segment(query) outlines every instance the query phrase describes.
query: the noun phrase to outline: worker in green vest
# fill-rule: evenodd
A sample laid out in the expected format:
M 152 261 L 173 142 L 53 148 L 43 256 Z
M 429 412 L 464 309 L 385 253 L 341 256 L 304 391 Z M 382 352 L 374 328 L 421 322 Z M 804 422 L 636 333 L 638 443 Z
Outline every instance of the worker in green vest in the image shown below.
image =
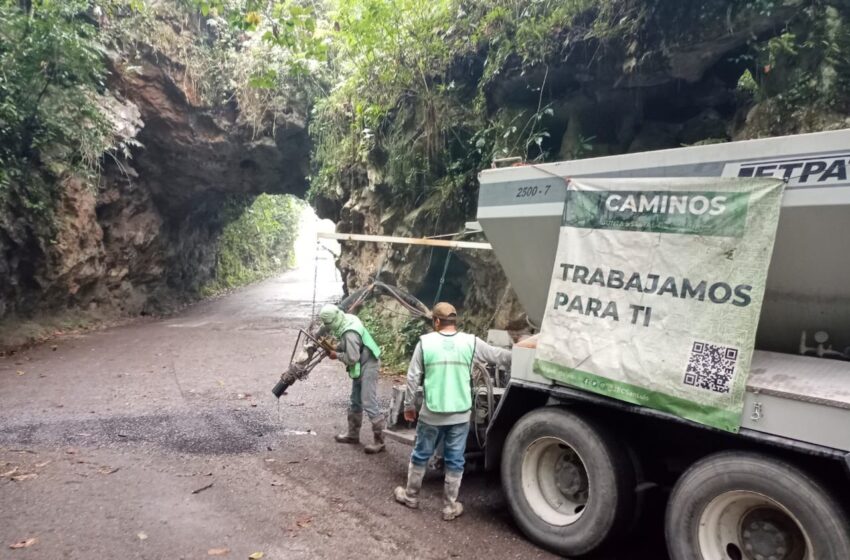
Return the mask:
M 463 508 L 458 498 L 464 465 L 464 454 L 469 431 L 472 405 L 472 369 L 474 360 L 507 368 L 510 364 L 511 354 L 507 350 L 491 346 L 478 337 L 457 331 L 457 312 L 450 303 L 440 302 L 433 307 L 432 316 L 434 332 L 422 336 L 416 347 L 408 369 L 404 416 L 407 421 L 416 420 L 415 397 L 419 385 L 423 388 L 424 402 L 420 410 L 413 451 L 411 455 L 406 486 L 395 487 L 394 496 L 397 501 L 411 508 L 418 508 L 419 495 L 428 462 L 441 440 L 443 441 L 445 470 L 443 520 L 452 520 L 462 514 Z
M 348 431 L 334 437 L 338 443 L 359 444 L 363 412 L 365 411 L 371 423 L 374 440 L 373 444 L 365 446 L 364 451 L 370 455 L 385 451 L 385 445 L 383 431 L 386 427 L 386 421 L 378 403 L 377 390 L 380 367 L 380 349 L 370 334 L 357 316 L 345 313 L 335 305 L 324 305 L 320 312 L 320 319 L 326 332 L 330 332 L 339 342 L 335 350 L 328 352 L 331 359 L 338 359 L 346 366 L 348 374 L 352 381 L 352 386 L 348 416 Z

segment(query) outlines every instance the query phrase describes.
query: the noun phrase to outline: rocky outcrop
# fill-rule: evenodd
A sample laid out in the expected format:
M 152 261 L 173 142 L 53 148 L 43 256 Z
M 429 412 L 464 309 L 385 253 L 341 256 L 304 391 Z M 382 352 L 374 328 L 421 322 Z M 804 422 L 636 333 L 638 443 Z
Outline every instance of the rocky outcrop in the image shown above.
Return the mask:
M 375 279 L 403 287 L 429 306 L 439 299 L 453 302 L 467 311 L 465 328 L 484 333 L 494 326 L 519 330 L 528 328 L 524 313 L 495 258 L 490 252 L 464 249 L 454 250 L 408 245 L 387 245 L 371 243 L 345 243 L 337 264 L 347 289 L 355 289 Z M 319 213 L 337 220 L 337 231 L 408 237 L 434 236 L 463 229 L 464 213 L 456 208 L 445 208 L 438 196 L 433 196 L 407 212 L 403 206 L 393 205 L 383 192 L 379 174 L 363 171 L 350 176 L 346 186 L 346 203 L 334 214 L 331 205 L 319 208 Z M 386 319 L 398 323 L 398 317 L 393 316 Z
M 33 170 L 33 184 L 53 185 L 57 193 L 52 231 L 35 231 L 33 225 L 11 215 L 0 216 L 0 250 L 6 257 L 0 260 L 0 318 L 76 309 L 111 314 L 135 314 L 160 311 L 192 297 L 214 274 L 217 240 L 224 225 L 235 217 L 231 211 L 234 201 L 243 201 L 260 193 L 305 194 L 310 146 L 304 116 L 293 110 L 285 122 L 277 122 L 274 131 L 257 131 L 242 120 L 236 103 L 219 107 L 200 106 L 185 86 L 184 68 L 177 62 L 143 51 L 141 59 L 130 64 L 115 54 L 110 61 L 110 77 L 104 106 L 114 124 L 121 150 L 105 158 L 99 185 L 92 185 L 72 176 L 55 176 L 43 168 Z
M 133 189 L 137 183 L 149 198 L 151 215 L 141 214 L 138 219 L 139 230 L 129 230 L 118 224 L 110 240 L 137 248 L 133 234 L 144 229 L 144 225 L 158 221 L 157 236 L 160 242 L 146 239 L 141 248 L 152 248 L 162 261 L 158 265 L 148 262 L 139 272 L 146 275 L 146 270 L 160 271 L 152 286 L 146 277 L 141 279 L 154 296 L 153 303 L 182 294 L 193 294 L 211 279 L 215 265 L 216 241 L 223 226 L 234 217 L 226 211 L 229 202 L 263 193 L 304 195 L 306 188 L 306 177 L 309 166 L 309 145 L 304 114 L 291 113 L 286 121 L 277 123 L 273 133 L 255 130 L 240 119 L 239 108 L 235 104 L 211 108 L 194 106 L 190 96 L 181 86 L 184 82 L 180 65 L 164 64 L 159 60 L 146 60 L 128 73 L 119 62 L 115 64 L 117 80 L 114 89 L 139 108 L 144 126 L 137 137 L 143 147 L 131 163 L 139 179 L 118 181 L 117 189 Z M 119 205 L 134 197 L 125 195 L 114 198 Z M 117 215 L 133 212 L 132 208 L 113 209 Z M 131 269 L 134 258 L 119 267 Z M 111 253 L 122 254 L 120 249 Z
M 716 7 L 700 4 L 669 2 L 646 16 L 644 27 L 632 37 L 599 38 L 597 33 L 584 34 L 581 22 L 552 39 L 564 46 L 550 64 L 530 68 L 512 60 L 483 88 L 490 117 L 507 114 L 510 122 L 527 123 L 542 106 L 548 108 L 540 123 L 548 133 L 539 146 L 554 160 L 610 155 L 849 126 L 850 108 L 819 102 L 820 85 L 808 100 L 798 86 L 783 97 L 781 88 L 768 89 L 772 82 L 781 82 L 787 87 L 840 75 L 815 51 L 810 59 L 793 61 L 784 68 L 764 67 L 758 70 L 766 90 L 756 97 L 739 87 L 739 78 L 753 63 L 753 53 L 779 49 L 769 42 L 795 30 L 797 42 L 811 32 L 811 23 L 796 0 L 774 4 L 770 10 L 743 9 L 732 18 L 732 7 L 703 18 L 692 17 L 694 11 L 709 13 Z M 339 231 L 421 236 L 448 233 L 462 229 L 465 221 L 475 219 L 474 204 L 468 212 L 433 199 L 412 203 L 384 196 L 383 169 L 375 163 L 376 169 L 349 170 L 339 184 L 341 207 L 325 199 L 318 202 L 320 213 L 339 221 Z M 447 270 L 445 298 L 461 306 L 471 326 L 482 332 L 489 327 L 517 329 L 525 325 L 524 315 L 496 261 L 490 255 L 460 250 Z M 378 272 L 385 280 L 396 281 L 429 303 L 443 271 L 445 253 L 413 248 L 380 248 L 367 244 L 345 244 L 339 264 L 348 288 L 356 287 Z M 481 77 L 480 71 L 452 77 L 465 82 L 456 86 L 459 90 L 475 90 Z M 821 19 L 836 20 L 825 24 L 838 29 L 848 15 L 828 7 Z M 454 63 L 457 67 L 476 68 L 475 60 Z M 469 55 L 477 61 L 486 56 L 486 51 Z M 475 200 L 474 186 L 465 195 Z

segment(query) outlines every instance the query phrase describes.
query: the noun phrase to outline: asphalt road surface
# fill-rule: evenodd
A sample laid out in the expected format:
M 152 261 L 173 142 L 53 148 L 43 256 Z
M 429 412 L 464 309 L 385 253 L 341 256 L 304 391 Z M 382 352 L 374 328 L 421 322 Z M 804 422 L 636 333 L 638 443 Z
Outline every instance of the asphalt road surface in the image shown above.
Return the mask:
M 427 480 L 420 511 L 407 510 L 394 502 L 390 491 L 405 478 L 409 447 L 389 441 L 387 453 L 367 457 L 361 447 L 336 444 L 331 437 L 344 427 L 349 383 L 339 362 L 323 362 L 306 381 L 295 384 L 279 403 L 269 392 L 289 360 L 297 328 L 307 326 L 313 307 L 313 266 L 195 305 L 179 315 L 76 336 L 67 336 L 0 361 L 0 559 L 196 559 L 217 557 L 243 559 L 262 551 L 264 559 L 339 558 L 389 559 L 414 558 L 555 558 L 526 541 L 511 520 L 496 477 L 481 473 L 468 475 L 460 492 L 466 514 L 451 524 L 440 519 L 441 480 Z M 339 288 L 330 259 L 321 261 L 318 300 L 332 298 Z M 384 378 L 379 392 L 388 400 L 393 380 Z M 621 558 L 664 558 L 632 551 Z M 31 540 L 29 546 L 13 549 L 9 546 Z

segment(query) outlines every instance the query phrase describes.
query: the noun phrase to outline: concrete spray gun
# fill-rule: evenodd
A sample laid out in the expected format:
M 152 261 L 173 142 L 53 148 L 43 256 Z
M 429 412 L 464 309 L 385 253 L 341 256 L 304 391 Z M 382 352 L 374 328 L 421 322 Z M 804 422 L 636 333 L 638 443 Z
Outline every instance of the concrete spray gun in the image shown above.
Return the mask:
M 315 318 L 307 330 L 300 329 L 293 350 L 288 367 L 272 390 L 278 400 L 292 384 L 299 380 L 305 379 L 309 374 L 335 347 L 327 337 L 320 323 Z M 371 297 L 385 295 L 394 299 L 412 316 L 431 324 L 431 312 L 419 299 L 399 288 L 380 281 L 375 281 L 370 284 L 353 292 L 337 304 L 345 313 L 355 313 Z

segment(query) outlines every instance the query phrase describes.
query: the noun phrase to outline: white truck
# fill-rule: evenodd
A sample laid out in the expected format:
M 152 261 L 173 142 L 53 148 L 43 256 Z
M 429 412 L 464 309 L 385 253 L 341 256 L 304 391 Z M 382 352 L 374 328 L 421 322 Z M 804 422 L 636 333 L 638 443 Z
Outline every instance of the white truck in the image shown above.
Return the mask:
M 850 526 L 847 514 L 850 492 L 850 201 L 850 129 L 556 163 L 485 170 L 480 176 L 478 221 L 533 324 L 539 326 L 543 318 L 565 204 L 565 183 L 552 178 L 726 177 L 784 177 L 786 185 L 738 433 L 715 430 L 663 412 L 590 393 L 541 376 L 532 369 L 536 349 L 514 347 L 510 378 L 501 389 L 492 379 L 478 387 L 488 398 L 477 406 L 478 436 L 487 468 L 500 468 L 504 492 L 517 525 L 536 544 L 570 557 L 602 550 L 634 527 L 646 494 L 672 488 L 666 507 L 665 529 L 668 552 L 672 560 L 850 560 Z

